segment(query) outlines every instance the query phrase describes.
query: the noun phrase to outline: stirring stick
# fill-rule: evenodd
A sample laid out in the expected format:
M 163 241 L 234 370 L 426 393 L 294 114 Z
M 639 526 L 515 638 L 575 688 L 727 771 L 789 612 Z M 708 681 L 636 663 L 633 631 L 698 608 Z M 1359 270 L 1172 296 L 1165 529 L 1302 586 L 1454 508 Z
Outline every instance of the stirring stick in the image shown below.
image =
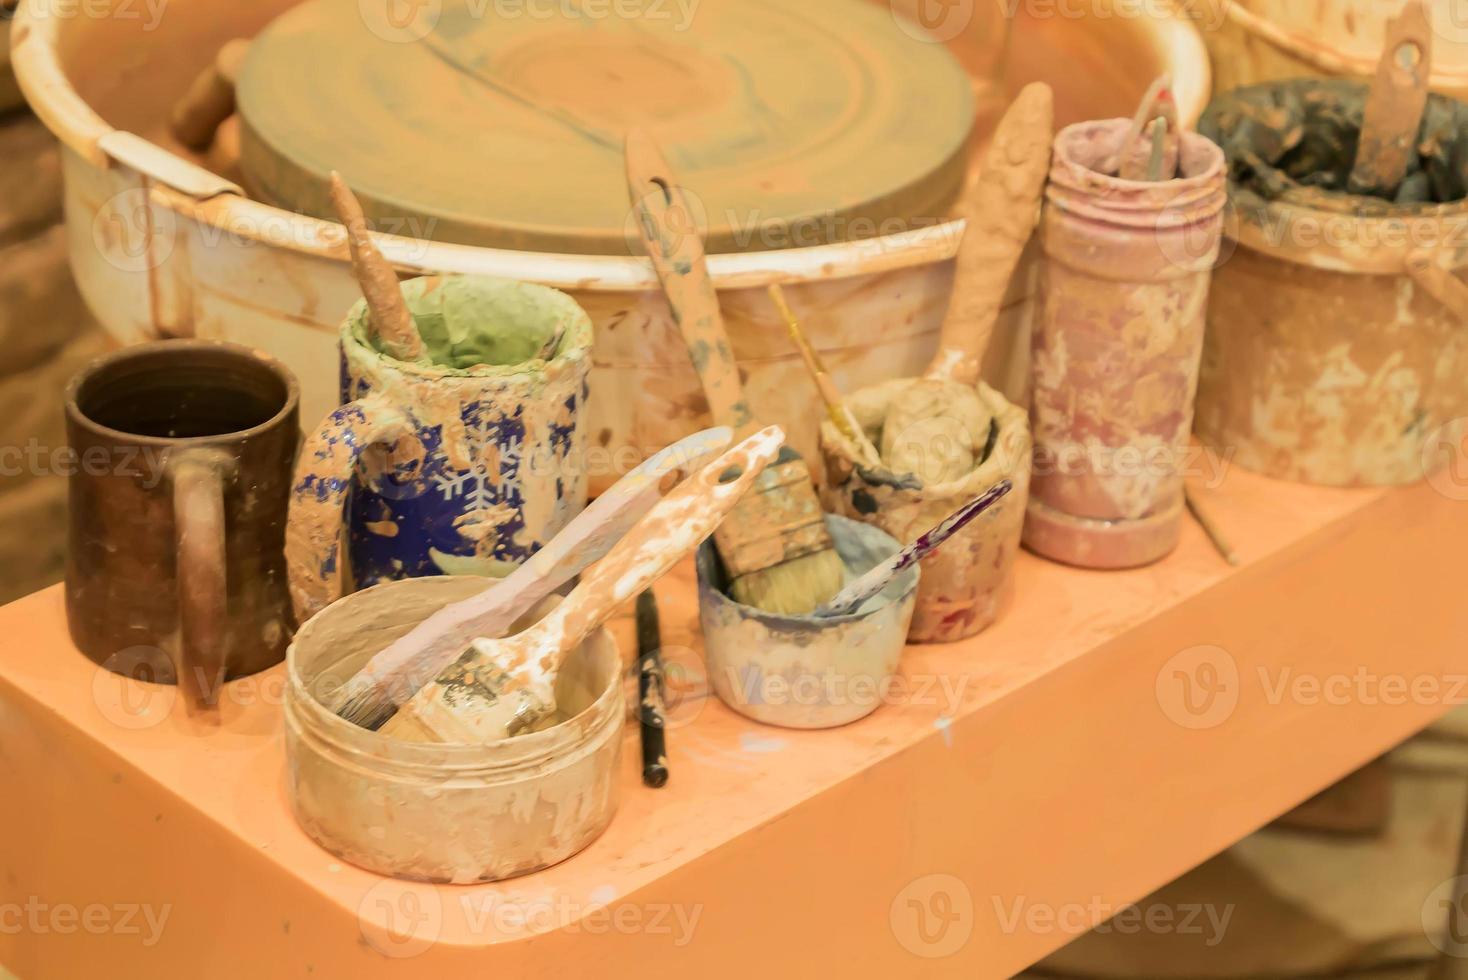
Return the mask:
M 849 615 L 857 611 L 862 604 L 881 592 L 895 576 L 923 559 L 979 515 L 990 508 L 1014 488 L 1010 480 L 1003 480 L 985 493 L 966 504 L 939 524 L 923 534 L 892 557 L 871 569 L 845 588 L 829 602 L 818 609 L 815 615 L 828 617 Z
M 338 219 L 346 229 L 353 269 L 367 305 L 372 328 L 388 354 L 401 361 L 423 363 L 425 359 L 422 339 L 404 299 L 397 277 L 371 239 L 360 204 L 337 172 L 331 171 L 331 197 Z
M 666 714 L 664 704 L 663 673 L 661 658 L 661 633 L 656 599 L 652 589 L 646 589 L 639 595 L 636 607 L 636 623 L 639 654 L 639 714 L 644 785 L 658 789 L 667 784 L 670 775 L 666 753 Z

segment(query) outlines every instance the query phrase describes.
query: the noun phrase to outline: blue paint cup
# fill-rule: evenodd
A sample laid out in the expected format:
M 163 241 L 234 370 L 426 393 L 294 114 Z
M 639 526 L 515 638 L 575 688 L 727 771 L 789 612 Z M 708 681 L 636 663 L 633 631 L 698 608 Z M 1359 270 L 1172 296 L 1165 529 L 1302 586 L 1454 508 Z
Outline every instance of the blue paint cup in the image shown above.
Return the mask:
M 584 432 L 579 422 L 587 395 L 592 329 L 588 315 L 566 294 L 544 287 L 494 278 L 430 276 L 403 283 L 403 295 L 433 355 L 434 364 L 404 363 L 376 347 L 363 301 L 352 309 L 340 330 L 343 402 L 305 442 L 293 483 L 287 550 L 292 599 L 300 622 L 348 592 L 387 580 L 441 574 L 504 575 L 548 542 L 585 504 Z M 453 336 L 445 321 L 475 326 L 471 336 Z M 559 335 L 550 357 L 539 356 L 546 344 Z

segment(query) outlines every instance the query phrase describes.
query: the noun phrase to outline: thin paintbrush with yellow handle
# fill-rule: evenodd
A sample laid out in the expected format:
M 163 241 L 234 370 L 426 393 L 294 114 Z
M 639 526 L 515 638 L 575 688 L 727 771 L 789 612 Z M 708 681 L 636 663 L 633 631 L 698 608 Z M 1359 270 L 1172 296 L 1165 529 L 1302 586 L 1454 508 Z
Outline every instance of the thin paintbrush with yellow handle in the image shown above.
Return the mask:
M 786 301 L 781 286 L 772 283 L 768 288 L 768 293 L 784 321 L 792 341 L 800 352 L 808 370 L 827 408 L 829 417 L 838 430 L 857 447 L 864 465 L 878 467 L 882 466 L 879 453 L 853 415 L 817 353 L 805 335 L 797 319 Z
M 787 446 L 715 534 L 715 545 L 731 581 L 730 592 L 737 601 L 778 615 L 805 615 L 833 596 L 844 585 L 845 569 L 826 524 L 809 468 L 801 457 Z M 703 243 L 681 189 L 663 155 L 647 135 L 634 131 L 627 136 L 626 163 L 630 198 L 641 235 L 705 391 L 716 424 L 728 425 L 741 435 L 758 427 L 746 401 L 706 261 Z
M 863 478 L 872 483 L 889 485 L 899 489 L 920 489 L 921 483 L 912 474 L 898 475 L 890 470 L 847 404 L 819 355 L 805 335 L 797 318 L 786 302 L 782 289 L 777 283 L 768 286 L 768 293 L 784 321 L 792 341 L 799 351 L 835 426 L 855 447 L 859 457 L 856 461 Z

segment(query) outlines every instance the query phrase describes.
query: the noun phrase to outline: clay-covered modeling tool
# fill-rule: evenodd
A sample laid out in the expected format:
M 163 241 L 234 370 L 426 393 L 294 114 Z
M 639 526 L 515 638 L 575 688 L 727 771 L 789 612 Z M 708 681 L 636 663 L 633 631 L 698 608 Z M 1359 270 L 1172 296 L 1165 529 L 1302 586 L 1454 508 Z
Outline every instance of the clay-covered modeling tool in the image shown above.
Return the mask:
M 897 575 L 921 561 L 937 549 L 953 535 L 1012 491 L 1013 484 L 1005 479 L 982 495 L 971 501 L 935 527 L 922 534 L 892 557 L 879 564 L 848 585 L 827 603 L 816 609 L 817 616 L 836 617 L 850 615 L 870 599 L 882 592 Z
M 626 139 L 626 159 L 629 193 L 642 238 L 687 346 L 716 422 L 743 434 L 757 426 L 746 401 L 706 261 L 704 248 L 692 211 L 664 156 L 648 135 L 633 130 Z M 747 500 L 742 502 L 719 528 L 714 540 L 731 578 L 731 592 L 738 601 L 767 611 L 789 614 L 806 614 L 833 595 L 843 585 L 844 569 L 827 527 L 806 461 L 787 446 Z
M 237 38 L 224 44 L 212 62 L 200 73 L 174 108 L 170 117 L 170 130 L 183 146 L 194 151 L 206 151 L 214 141 L 218 128 L 236 111 L 236 84 L 251 43 L 247 39 Z
M 810 343 L 778 284 L 770 284 L 768 292 L 804 362 L 827 409 L 830 420 L 858 450 L 857 463 L 868 480 L 898 487 L 915 488 L 921 485 L 912 474 L 897 475 L 887 469 L 878 451 L 843 399 L 840 391 L 831 377 L 818 353 Z
M 642 760 L 642 777 L 644 784 L 652 788 L 660 788 L 667 784 L 670 775 L 666 750 L 666 716 L 664 696 L 664 677 L 661 656 L 662 644 L 657 602 L 654 592 L 648 588 L 638 596 L 636 608 L 636 625 L 639 660 L 639 698 L 638 711 Z
M 331 199 L 338 218 L 346 230 L 353 270 L 367 305 L 370 324 L 384 352 L 402 362 L 427 363 L 423 341 L 403 296 L 398 278 L 371 239 L 360 204 L 337 172 L 333 171 L 330 178 Z
M 498 638 L 529 609 L 601 558 L 659 499 L 663 478 L 696 465 L 702 458 L 727 447 L 733 436 L 728 428 L 715 428 L 692 435 L 650 457 L 582 511 L 553 539 L 503 580 L 478 596 L 446 606 L 379 653 L 344 685 L 332 708 L 340 716 L 364 728 L 376 729 L 479 637 Z
M 940 349 L 923 378 L 895 397 L 882 430 L 882 457 L 894 473 L 914 473 L 926 484 L 944 484 L 961 478 L 971 471 L 982 454 L 992 418 L 975 391 L 984 357 L 1011 279 L 1034 229 L 1049 160 L 1053 125 L 1053 95 L 1047 84 L 1033 83 L 1024 88 L 999 123 L 973 187 L 964 194 L 959 209 L 967 225 L 957 258 L 952 298 L 942 328 Z
M 556 709 L 556 681 L 564 658 L 622 605 L 650 586 L 708 537 L 780 453 L 785 433 L 774 425 L 756 432 L 665 495 L 618 543 L 603 560 L 590 568 L 570 595 L 536 625 L 507 639 L 477 639 L 469 650 L 405 705 L 380 731 L 388 736 L 411 741 L 483 744 L 525 732 L 552 716 Z
M 1366 104 L 1357 153 L 1348 184 L 1350 193 L 1394 199 L 1411 166 L 1428 101 L 1432 62 L 1433 32 L 1426 0 L 1408 0 L 1399 15 L 1388 23 L 1385 46 Z

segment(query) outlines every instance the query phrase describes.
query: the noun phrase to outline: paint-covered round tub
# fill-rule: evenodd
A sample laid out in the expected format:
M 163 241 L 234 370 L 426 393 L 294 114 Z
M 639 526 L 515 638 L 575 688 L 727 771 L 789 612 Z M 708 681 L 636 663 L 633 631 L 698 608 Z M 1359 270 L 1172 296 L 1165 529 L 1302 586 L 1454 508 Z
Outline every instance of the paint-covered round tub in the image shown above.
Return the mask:
M 1209 297 L 1194 428 L 1203 440 L 1240 466 L 1272 477 L 1328 486 L 1402 485 L 1432 476 L 1447 459 L 1441 449 L 1458 444 L 1468 430 L 1468 255 L 1462 244 L 1468 225 L 1468 196 L 1444 203 L 1399 204 L 1292 184 L 1276 199 L 1267 200 L 1251 175 L 1265 167 L 1272 132 L 1257 123 L 1282 103 L 1308 107 L 1303 124 L 1281 113 L 1277 123 L 1292 133 L 1322 120 L 1330 126 L 1349 124 L 1348 105 L 1358 117 L 1367 86 L 1352 81 L 1302 79 L 1235 90 L 1216 99 L 1199 128 L 1230 155 L 1228 237 Z M 1468 106 L 1434 94 L 1429 104 L 1429 121 L 1461 130 Z M 1230 145 L 1236 127 L 1249 145 Z M 1284 170 L 1275 170 L 1271 181 L 1289 180 Z
M 848 724 L 874 712 L 890 695 L 912 618 L 919 581 L 918 567 L 908 568 L 851 615 L 827 617 L 774 615 L 742 604 L 728 596 L 726 576 L 711 540 L 701 547 L 696 558 L 700 612 L 709 682 L 717 697 L 733 710 L 755 721 L 795 729 L 822 729 Z M 899 551 L 899 542 L 878 528 L 830 514 L 825 520 L 851 580 Z
M 255 34 L 294 0 L 229 3 L 219 0 L 96 0 L 82 17 L 72 0 L 25 0 L 14 27 L 15 69 L 33 109 L 62 142 L 71 258 L 83 295 L 113 336 L 124 342 L 161 336 L 210 336 L 264 348 L 283 360 L 303 381 L 302 421 L 311 424 L 335 406 L 335 328 L 358 295 L 341 226 L 250 201 L 210 155 L 189 154 L 166 132 L 171 106 L 226 41 Z M 817 456 L 818 399 L 764 288 L 783 283 L 838 384 L 848 391 L 893 377 L 917 376 L 932 357 L 947 301 L 961 224 L 915 216 L 909 226 L 857 242 L 713 256 L 710 263 L 736 356 L 747 375 L 747 392 L 758 417 L 787 426 L 793 445 L 810 459 Z M 703 426 L 704 398 L 651 267 L 643 257 L 513 252 L 379 234 L 382 253 L 404 273 L 467 272 L 540 283 L 566 290 L 591 314 L 596 336 L 590 385 L 595 414 L 586 463 L 593 494 L 605 488 L 643 456 Z M 1156 74 L 1171 70 L 1184 122 L 1196 120 L 1211 88 L 1205 50 L 1194 25 L 1185 19 L 1123 16 L 1120 0 L 1102 0 L 1074 19 L 1019 4 L 1008 61 L 1008 87 L 1039 78 L 1055 87 L 1060 123 L 1126 112 Z M 920 14 L 977 82 L 994 67 L 995 53 L 971 4 L 948 4 L 934 21 L 926 0 L 850 0 L 877 3 L 908 16 Z M 1016 278 L 989 357 L 988 379 L 1014 400 L 1022 400 L 1029 275 Z M 215 150 L 239 139 L 227 123 Z M 981 143 L 993 123 L 986 114 L 977 125 Z
M 385 583 L 338 601 L 303 625 L 288 653 L 285 716 L 288 787 L 294 814 L 307 834 L 338 857 L 379 874 L 451 884 L 490 881 L 526 874 L 567 859 L 598 837 L 616 811 L 618 767 L 626 709 L 620 657 L 609 632 L 599 629 L 566 662 L 556 684 L 559 724 L 489 745 L 431 744 L 398 740 L 357 726 L 331 713 L 324 705 L 367 660 L 441 607 L 495 586 L 483 578 L 447 576 Z M 512 633 L 535 622 L 559 600 L 552 597 L 512 627 Z

